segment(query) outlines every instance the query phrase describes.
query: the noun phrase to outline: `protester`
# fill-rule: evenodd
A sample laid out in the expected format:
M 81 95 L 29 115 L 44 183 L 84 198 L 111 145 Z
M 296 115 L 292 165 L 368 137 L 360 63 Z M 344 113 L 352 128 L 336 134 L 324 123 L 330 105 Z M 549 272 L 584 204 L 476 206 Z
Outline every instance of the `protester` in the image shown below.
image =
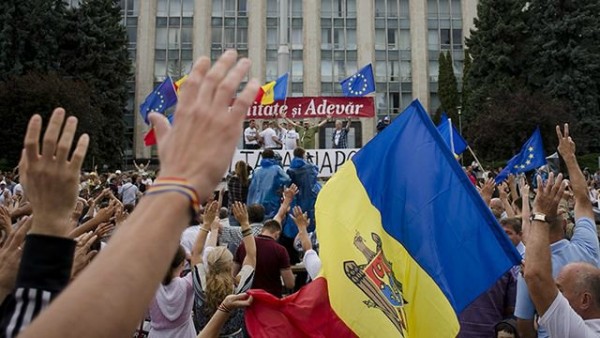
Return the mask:
M 197 257 L 198 262 L 193 269 L 195 297 L 194 314 L 194 319 L 198 328 L 203 328 L 218 309 L 227 295 L 244 293 L 252 286 L 257 259 L 257 251 L 254 237 L 251 230 L 245 205 L 237 201 L 233 206 L 234 214 L 241 226 L 244 246 L 247 250 L 241 262 L 241 268 L 236 271 L 234 276 L 233 256 L 225 247 L 217 246 L 219 224 L 215 207 L 208 207 L 205 213 L 205 219 L 193 251 Z M 235 310 L 221 330 L 221 335 L 229 337 L 242 337 L 243 315 L 242 310 Z M 207 241 L 206 236 L 209 232 L 210 227 L 210 234 Z
M 281 124 L 284 129 L 283 136 L 284 149 L 287 150 L 293 150 L 297 148 L 299 143 L 300 137 L 298 133 L 293 127 L 292 129 L 291 123 L 288 128 L 288 124 L 286 122 L 282 122 Z
M 307 213 L 303 213 L 301 207 L 297 206 L 293 208 L 293 220 L 298 230 L 298 237 L 304 253 L 303 258 L 303 263 L 307 272 L 311 279 L 315 279 L 319 274 L 321 267 L 321 261 L 317 252 L 313 250 L 313 246 L 309 236 L 308 228 L 310 221 Z
M 390 123 L 390 119 L 389 114 L 382 119 L 379 120 L 376 127 L 378 133 L 382 132 Z
M 171 337 L 194 338 L 196 334 L 191 316 L 194 297 L 191 274 L 182 278 L 179 277 L 183 270 L 186 256 L 185 250 L 180 246 L 177 251 L 165 276 L 157 291 L 154 299 L 150 305 L 149 312 L 151 320 L 151 328 L 148 338 L 167 338 Z
M 245 203 L 247 199 L 250 180 L 249 179 L 249 173 L 248 166 L 246 162 L 240 160 L 235 164 L 234 171 L 228 174 L 227 179 L 228 201 L 228 208 L 231 210 L 232 205 L 236 202 L 240 202 Z M 231 225 L 238 225 L 232 212 L 230 214 L 229 221 Z
M 343 123 L 340 119 L 335 122 L 335 128 L 332 134 L 332 147 L 338 149 L 344 149 L 348 147 L 348 135 L 350 128 L 351 123 L 351 119 L 349 117 L 347 120 L 346 126 L 343 127 Z
M 573 236 L 569 242 L 564 237 L 564 218 L 557 217 L 557 207 L 562 197 L 565 187 L 561 185 L 562 175 L 555 185 L 553 181 L 555 175 L 551 172 L 547 179 L 548 183 L 544 186 L 544 180 L 541 176 L 537 176 L 537 194 L 532 213 L 532 226 L 523 228 L 523 235 L 526 239 L 525 274 L 528 274 L 527 268 L 533 267 L 527 280 L 519 276 L 517 288 L 517 299 L 515 312 L 520 337 L 535 337 L 534 316 L 536 312 L 542 318 L 556 296 L 552 289 L 554 284 L 551 277 L 556 278 L 560 271 L 571 262 L 584 262 L 598 267 L 600 250 L 592 206 L 588 198 L 587 185 L 584 177 L 579 167 L 575 154 L 575 144 L 569 136 L 567 124 L 564 137 L 557 126 L 557 132 L 559 139 L 558 151 L 566 164 L 575 199 L 575 228 Z M 583 336 L 579 335 L 561 334 L 565 331 L 556 331 L 557 324 L 568 329 L 572 325 L 563 325 L 554 319 L 540 321 L 537 337 L 554 337 Z M 561 285 L 566 297 L 570 297 L 570 287 Z M 550 302 L 540 299 L 540 294 L 550 296 Z M 529 284 L 533 282 L 535 294 L 530 293 Z M 551 252 L 551 267 L 545 256 L 550 255 L 547 251 Z M 564 306 L 558 306 L 558 311 L 565 315 Z M 539 285 L 540 279 L 546 280 L 545 286 Z M 568 315 L 565 319 L 570 323 L 573 317 Z M 554 186 L 553 195 L 549 197 L 551 186 Z M 556 194 L 556 206 L 550 201 L 554 199 Z M 549 333 L 547 329 L 554 330 L 554 336 Z M 530 247 L 535 242 L 534 249 Z M 551 272 L 552 277 L 546 275 Z M 557 308 L 558 302 L 553 308 Z M 539 229 L 543 226 L 545 230 Z
M 269 121 L 266 128 L 258 134 L 260 139 L 264 145 L 264 149 L 281 149 L 283 144 L 280 139 L 277 135 L 276 126 L 276 121 Z
M 308 119 L 304 119 L 301 123 L 297 123 L 287 118 L 284 113 L 284 115 L 282 115 L 290 125 L 296 127 L 299 134 L 299 142 L 301 147 L 305 149 L 315 149 L 315 136 L 318 132 L 320 127 L 321 127 L 327 123 L 330 117 L 330 116 L 316 124 L 312 125 Z
M 260 204 L 264 206 L 265 210 L 265 217 L 270 218 L 274 217 L 280 206 L 280 198 L 283 187 L 289 184 L 291 180 L 276 160 L 274 150 L 266 149 L 262 154 L 262 158 L 259 168 L 255 169 L 253 174 L 249 189 L 247 204 Z
M 253 118 L 249 123 L 248 127 L 244 130 L 244 148 L 247 149 L 259 149 L 260 147 L 258 133 L 256 126 L 256 122 Z

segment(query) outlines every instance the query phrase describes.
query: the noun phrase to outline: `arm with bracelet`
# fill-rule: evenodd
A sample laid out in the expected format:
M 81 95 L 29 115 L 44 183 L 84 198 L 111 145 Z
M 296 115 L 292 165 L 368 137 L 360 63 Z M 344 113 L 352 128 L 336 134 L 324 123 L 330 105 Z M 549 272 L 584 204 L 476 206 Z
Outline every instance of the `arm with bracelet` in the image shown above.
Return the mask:
M 199 232 L 191 252 L 191 265 L 194 266 L 198 264 L 202 264 L 204 260 L 203 258 L 204 252 L 204 248 L 207 241 L 207 237 L 210 232 L 210 225 L 211 223 L 210 218 L 215 219 L 218 207 L 217 202 L 213 201 L 206 206 L 205 212 L 203 216 L 203 223 L 200 228 Z
M 242 278 L 246 275 L 252 275 L 256 266 L 256 245 L 252 230 L 249 223 L 248 214 L 246 207 L 242 202 L 236 202 L 231 206 L 235 217 L 241 225 L 244 246 L 245 248 L 246 254 L 242 263 L 242 268 L 236 277 L 236 283 L 238 286 L 238 291 L 246 291 L 251 285 L 253 278 Z M 242 279 L 249 282 L 248 285 L 239 285 Z

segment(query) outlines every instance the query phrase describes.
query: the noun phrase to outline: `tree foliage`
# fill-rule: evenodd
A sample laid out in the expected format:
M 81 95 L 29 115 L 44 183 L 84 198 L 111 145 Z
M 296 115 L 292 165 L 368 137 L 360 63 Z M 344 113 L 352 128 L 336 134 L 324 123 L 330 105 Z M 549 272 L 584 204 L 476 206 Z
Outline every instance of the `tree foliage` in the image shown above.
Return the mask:
M 97 127 L 99 114 L 96 108 L 91 105 L 90 90 L 84 82 L 71 79 L 66 79 L 54 73 L 48 74 L 37 74 L 32 73 L 13 77 L 0 83 L 0 114 L 4 128 L 0 128 L 0 159 L 11 166 L 15 166 L 18 162 L 23 145 L 23 139 L 29 118 L 35 113 L 42 115 L 46 123 L 54 107 L 64 107 L 68 114 L 78 117 L 79 122 L 78 133 L 87 133 L 91 136 L 86 165 L 91 168 L 91 162 L 101 153 L 98 145 L 99 131 Z
M 452 54 L 449 52 L 441 52 L 439 58 L 439 63 L 438 94 L 441 104 L 440 108 L 448 114 L 448 117 L 456 121 L 458 120 L 457 106 L 460 104 L 460 99 L 457 86 L 457 81 L 454 72 L 454 68 Z
M 117 1 L 111 0 L 85 0 L 80 7 L 68 9 L 63 0 L 30 0 L 26 1 L 0 1 L 0 97 L 7 99 L 0 101 L 0 117 L 10 128 L 4 132 L 0 152 L 10 165 L 16 165 L 22 144 L 24 122 L 34 113 L 49 114 L 53 108 L 60 105 L 67 109 L 68 113 L 79 117 L 82 128 L 91 135 L 90 157 L 98 163 L 113 166 L 120 165 L 124 138 L 123 114 L 127 103 L 127 81 L 130 76 L 130 64 L 127 53 L 127 40 Z
M 572 123 L 576 121 L 567 104 L 542 94 L 535 94 L 522 90 L 517 92 L 505 91 L 500 91 L 493 94 L 472 121 L 465 129 L 465 136 L 469 143 L 477 152 L 482 159 L 489 160 L 508 159 L 518 152 L 525 141 L 529 138 L 536 127 L 540 126 L 542 136 L 547 153 L 553 153 L 557 147 L 555 125 L 565 123 Z M 575 128 L 574 132 L 578 135 L 582 132 Z
M 597 17 L 600 12 L 600 2 L 596 0 L 569 1 L 559 0 L 546 1 L 538 0 L 508 0 L 504 1 L 480 0 L 478 6 L 478 17 L 475 21 L 475 27 L 466 43 L 473 60 L 466 78 L 465 88 L 467 93 L 466 112 L 466 121 L 481 126 L 480 121 L 490 118 L 479 115 L 497 113 L 489 110 L 490 105 L 502 109 L 500 102 L 492 102 L 498 98 L 515 99 L 505 93 L 512 92 L 519 93 L 522 101 L 538 102 L 541 97 L 551 100 L 572 115 L 572 127 L 578 130 L 578 150 L 582 152 L 600 152 L 600 139 L 596 138 L 600 131 L 600 22 Z M 532 110 L 526 117 L 536 122 L 539 115 L 544 113 Z M 483 134 L 500 125 L 491 125 L 478 133 Z M 515 102 L 507 101 L 503 104 L 517 110 Z M 498 146 L 498 153 L 504 153 L 508 149 Z M 485 139 L 487 135 L 471 135 Z M 471 133 L 475 132 L 474 126 L 469 126 Z M 524 100 L 528 94 L 530 100 Z M 509 128 L 506 133 L 513 133 Z

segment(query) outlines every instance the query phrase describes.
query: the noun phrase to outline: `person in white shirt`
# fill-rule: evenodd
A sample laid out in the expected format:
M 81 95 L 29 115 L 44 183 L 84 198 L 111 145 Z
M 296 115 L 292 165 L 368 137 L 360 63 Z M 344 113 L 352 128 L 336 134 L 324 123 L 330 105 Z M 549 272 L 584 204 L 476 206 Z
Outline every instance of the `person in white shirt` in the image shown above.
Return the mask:
M 244 131 L 244 145 L 245 149 L 259 149 L 260 147 L 258 135 L 258 132 L 256 128 L 256 124 L 255 120 L 251 120 L 249 121 L 249 125 Z
M 259 133 L 260 138 L 263 139 L 264 149 L 281 149 L 282 145 L 283 145 L 281 141 L 277 136 L 277 134 L 274 129 L 275 127 L 275 121 L 270 121 L 267 128 Z
M 120 187 L 118 192 L 121 197 L 122 201 L 124 205 L 135 205 L 136 203 L 139 191 L 138 187 L 131 182 L 131 178 L 128 178 L 124 181 L 127 182 Z
M 294 128 L 290 127 L 291 128 L 287 129 L 287 124 L 286 122 L 282 122 L 281 124 L 284 129 L 285 130 L 283 139 L 284 147 L 285 150 L 295 150 L 298 145 L 299 139 L 299 135 Z
M 6 181 L 2 180 L 0 183 L 0 205 L 4 205 L 11 201 L 12 196 L 10 191 L 6 186 Z

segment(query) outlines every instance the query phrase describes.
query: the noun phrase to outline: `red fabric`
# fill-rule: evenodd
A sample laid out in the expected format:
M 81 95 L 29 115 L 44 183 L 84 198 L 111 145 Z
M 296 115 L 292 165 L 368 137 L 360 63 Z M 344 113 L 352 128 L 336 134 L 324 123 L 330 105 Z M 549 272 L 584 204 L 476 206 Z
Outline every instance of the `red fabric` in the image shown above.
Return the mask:
M 245 320 L 248 331 L 253 338 L 272 337 L 298 338 L 313 337 L 357 337 L 335 313 L 330 305 L 328 295 L 326 278 L 318 278 L 295 293 L 281 300 L 262 290 L 253 289 L 247 292 L 253 296 L 253 304 L 245 310 Z
M 259 105 L 261 101 L 264 94 L 264 90 L 260 87 L 254 100 L 255 103 L 256 101 Z
M 155 132 L 153 127 L 144 137 L 144 142 L 145 146 L 151 146 L 157 144 L 157 142 Z

